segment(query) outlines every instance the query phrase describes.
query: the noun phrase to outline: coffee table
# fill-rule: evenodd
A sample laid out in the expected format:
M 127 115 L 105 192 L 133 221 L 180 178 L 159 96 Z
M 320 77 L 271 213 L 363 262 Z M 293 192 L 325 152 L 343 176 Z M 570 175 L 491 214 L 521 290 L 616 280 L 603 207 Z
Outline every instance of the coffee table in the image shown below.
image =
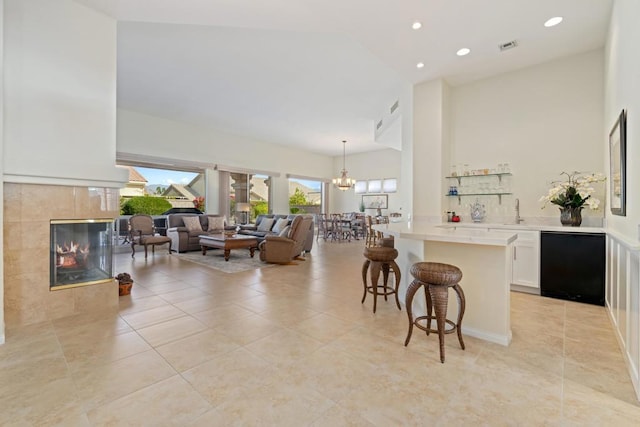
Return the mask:
M 258 244 L 257 238 L 253 236 L 243 235 L 236 235 L 232 237 L 226 236 L 223 234 L 214 234 L 210 235 L 200 235 L 199 243 L 202 249 L 202 254 L 206 255 L 207 248 L 214 248 L 223 249 L 225 261 L 229 261 L 230 251 L 233 249 L 240 249 L 245 248 L 249 249 L 251 258 L 254 258 L 255 249 L 257 248 Z

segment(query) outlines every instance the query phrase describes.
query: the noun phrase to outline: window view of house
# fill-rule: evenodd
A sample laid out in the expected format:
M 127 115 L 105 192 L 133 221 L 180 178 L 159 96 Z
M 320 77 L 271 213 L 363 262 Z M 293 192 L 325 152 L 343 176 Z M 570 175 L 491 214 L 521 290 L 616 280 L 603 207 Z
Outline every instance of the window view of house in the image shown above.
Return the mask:
M 125 187 L 120 190 L 120 202 L 121 214 L 126 215 L 141 213 L 153 215 L 158 215 L 172 208 L 197 208 L 204 211 L 205 203 L 205 178 L 204 173 L 130 166 L 121 166 L 129 170 L 129 180 Z
M 291 178 L 289 180 L 289 205 L 290 213 L 302 213 L 315 214 L 321 212 L 322 202 L 322 182 L 318 181 L 306 180 Z

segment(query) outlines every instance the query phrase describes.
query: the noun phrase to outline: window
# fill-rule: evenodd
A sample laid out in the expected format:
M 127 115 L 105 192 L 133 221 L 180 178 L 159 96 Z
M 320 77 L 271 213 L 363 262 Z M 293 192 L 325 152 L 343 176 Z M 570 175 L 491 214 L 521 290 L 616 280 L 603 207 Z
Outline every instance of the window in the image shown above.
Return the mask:
M 229 206 L 229 214 L 230 222 L 241 223 L 254 222 L 257 215 L 269 213 L 269 209 L 270 177 L 266 175 L 229 172 L 229 197 L 230 201 Z M 248 213 L 244 208 L 249 204 Z
M 321 181 L 293 178 L 289 178 L 289 207 L 290 213 L 302 213 L 313 214 L 320 213 L 321 211 L 323 197 L 322 196 L 323 183 Z
M 355 194 L 362 194 L 367 192 L 367 181 L 356 181 L 355 188 Z
M 379 193 L 381 190 L 381 180 L 369 180 L 368 183 L 368 193 Z
M 384 179 L 382 185 L 382 191 L 385 193 L 389 193 L 396 192 L 397 190 L 397 180 L 394 178 L 387 178 L 389 179 Z
M 120 189 L 121 209 L 131 198 L 142 196 L 149 196 L 161 198 L 168 202 L 167 208 L 192 208 L 196 207 L 203 211 L 205 210 L 206 185 L 204 172 L 134 166 L 119 166 L 129 169 L 129 180 L 125 187 Z M 163 212 L 135 212 L 158 215 Z M 159 203 L 154 205 L 162 206 Z

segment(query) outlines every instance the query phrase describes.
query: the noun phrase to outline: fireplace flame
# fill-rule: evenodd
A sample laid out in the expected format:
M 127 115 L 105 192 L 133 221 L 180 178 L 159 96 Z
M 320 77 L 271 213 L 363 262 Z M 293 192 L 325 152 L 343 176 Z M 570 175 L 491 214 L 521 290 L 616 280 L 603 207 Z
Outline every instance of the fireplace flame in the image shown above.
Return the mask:
M 56 244 L 56 249 L 57 255 L 56 266 L 64 268 L 79 267 L 84 265 L 89 254 L 89 244 L 82 245 L 78 242 L 71 241 L 70 243 L 64 242 L 62 246 Z

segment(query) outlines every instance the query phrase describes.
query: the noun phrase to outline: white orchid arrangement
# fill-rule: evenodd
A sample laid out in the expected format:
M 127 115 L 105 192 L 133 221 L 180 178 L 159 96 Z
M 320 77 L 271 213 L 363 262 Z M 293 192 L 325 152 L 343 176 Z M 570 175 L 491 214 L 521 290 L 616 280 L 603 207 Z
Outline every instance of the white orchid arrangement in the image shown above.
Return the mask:
M 593 184 L 605 181 L 606 177 L 600 173 L 592 173 L 586 174 L 576 171 L 571 173 L 563 172 L 560 175 L 567 175 L 567 181 L 554 181 L 547 195 L 541 197 L 539 201 L 544 203 L 542 208 L 546 207 L 547 203 L 555 204 L 562 208 L 581 208 L 586 206 L 593 210 L 597 210 L 600 204 L 600 200 L 592 196 L 595 191 Z

